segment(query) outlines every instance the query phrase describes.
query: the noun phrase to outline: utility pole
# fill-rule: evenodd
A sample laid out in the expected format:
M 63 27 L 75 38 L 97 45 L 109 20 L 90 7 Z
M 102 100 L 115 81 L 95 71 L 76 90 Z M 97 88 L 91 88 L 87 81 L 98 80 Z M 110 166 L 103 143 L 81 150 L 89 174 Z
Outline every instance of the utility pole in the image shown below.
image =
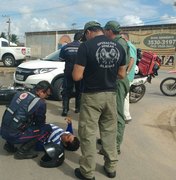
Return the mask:
M 11 25 L 11 21 L 10 16 L 5 15 L 1 15 L 4 17 L 8 17 L 8 20 L 5 22 L 8 23 L 8 33 L 7 31 L 8 39 L 8 43 L 10 47 L 10 37 Z
M 76 23 L 72 23 L 72 28 L 74 31 L 76 24 Z
M 8 23 L 8 41 L 10 47 L 10 29 L 11 31 L 10 26 L 10 22 L 11 24 L 10 16 L 8 20 L 6 23 Z

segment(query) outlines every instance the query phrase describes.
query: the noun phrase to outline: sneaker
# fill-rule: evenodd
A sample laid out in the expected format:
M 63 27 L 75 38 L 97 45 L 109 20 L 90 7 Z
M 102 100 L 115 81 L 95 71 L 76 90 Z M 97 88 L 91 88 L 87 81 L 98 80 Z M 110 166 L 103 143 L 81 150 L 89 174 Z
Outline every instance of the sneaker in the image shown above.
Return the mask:
M 108 172 L 105 167 L 105 165 L 103 168 L 105 173 L 107 176 L 107 177 L 111 178 L 115 178 L 116 176 L 116 171 L 112 172 Z
M 18 150 L 17 149 L 14 145 L 7 142 L 4 144 L 4 145 L 3 149 L 10 153 L 14 153 Z
M 32 151 L 22 151 L 18 150 L 14 155 L 14 158 L 17 159 L 32 159 L 38 156 L 36 152 Z
M 84 180 L 95 180 L 95 177 L 91 178 L 87 178 L 84 176 L 82 174 L 79 168 L 76 168 L 74 172 L 76 177 L 79 179 Z
M 131 119 L 126 119 L 125 122 L 125 124 L 127 124 L 133 120 Z

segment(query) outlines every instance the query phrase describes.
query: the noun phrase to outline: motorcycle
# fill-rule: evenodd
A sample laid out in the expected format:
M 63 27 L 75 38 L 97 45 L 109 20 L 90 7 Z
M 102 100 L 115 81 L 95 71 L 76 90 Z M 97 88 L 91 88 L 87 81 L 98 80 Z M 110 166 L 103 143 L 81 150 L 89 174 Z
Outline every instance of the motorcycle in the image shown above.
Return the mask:
M 143 53 L 138 55 L 141 55 L 137 57 L 140 57 L 137 63 L 135 70 L 135 77 L 130 87 L 129 96 L 129 102 L 131 103 L 135 103 L 141 100 L 145 94 L 146 90 L 145 82 L 146 83 L 151 83 L 152 78 L 153 78 L 158 75 L 158 71 L 160 67 L 161 63 L 161 59 L 155 54 L 151 52 L 143 52 Z
M 24 91 L 28 89 L 25 87 L 15 87 L 10 85 L 8 86 L 2 86 L 1 84 L 0 89 L 0 105 L 9 105 L 12 99 L 15 94 L 16 93 L 20 91 Z
M 164 79 L 163 79 L 160 84 L 160 89 L 163 94 L 167 96 L 176 96 L 176 77 L 168 77 Z M 176 70 L 172 71 L 168 72 L 170 73 L 176 73 Z
M 131 87 L 130 85 L 129 98 L 129 102 L 131 103 L 135 103 L 141 100 L 145 94 L 146 90 L 145 82 L 146 83 L 151 83 L 151 79 L 154 77 L 151 75 L 145 76 L 143 77 L 139 75 L 136 75 L 133 81 Z

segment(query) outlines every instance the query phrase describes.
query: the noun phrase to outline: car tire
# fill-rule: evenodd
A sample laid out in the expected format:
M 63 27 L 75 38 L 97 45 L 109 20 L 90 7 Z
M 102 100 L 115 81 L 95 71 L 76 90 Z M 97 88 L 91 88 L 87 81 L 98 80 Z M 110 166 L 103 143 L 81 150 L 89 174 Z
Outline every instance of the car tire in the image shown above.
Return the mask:
M 62 99 L 63 84 L 63 78 L 60 78 L 56 80 L 53 87 L 54 87 L 53 90 L 53 96 L 54 100 L 56 100 L 61 101 Z
M 9 67 L 14 67 L 15 65 L 15 60 L 13 56 L 11 55 L 5 55 L 2 60 L 3 60 L 3 62 L 4 66 Z

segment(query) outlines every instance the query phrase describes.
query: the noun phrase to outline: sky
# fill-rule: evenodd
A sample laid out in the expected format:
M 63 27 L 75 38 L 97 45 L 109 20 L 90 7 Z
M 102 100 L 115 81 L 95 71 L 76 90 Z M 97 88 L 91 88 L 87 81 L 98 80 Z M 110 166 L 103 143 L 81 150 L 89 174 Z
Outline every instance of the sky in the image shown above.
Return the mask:
M 6 1 L 1 0 L 0 11 L 0 33 L 3 32 L 8 33 L 9 21 L 10 19 L 10 34 L 16 34 L 18 38 L 22 40 L 25 36 L 25 32 L 48 31 L 54 31 L 76 29 L 83 29 L 86 22 L 94 20 L 99 22 L 103 27 L 107 21 L 111 20 L 115 20 L 119 22 L 121 26 L 133 26 L 142 25 L 161 24 L 176 23 L 176 0 L 4 0 Z

